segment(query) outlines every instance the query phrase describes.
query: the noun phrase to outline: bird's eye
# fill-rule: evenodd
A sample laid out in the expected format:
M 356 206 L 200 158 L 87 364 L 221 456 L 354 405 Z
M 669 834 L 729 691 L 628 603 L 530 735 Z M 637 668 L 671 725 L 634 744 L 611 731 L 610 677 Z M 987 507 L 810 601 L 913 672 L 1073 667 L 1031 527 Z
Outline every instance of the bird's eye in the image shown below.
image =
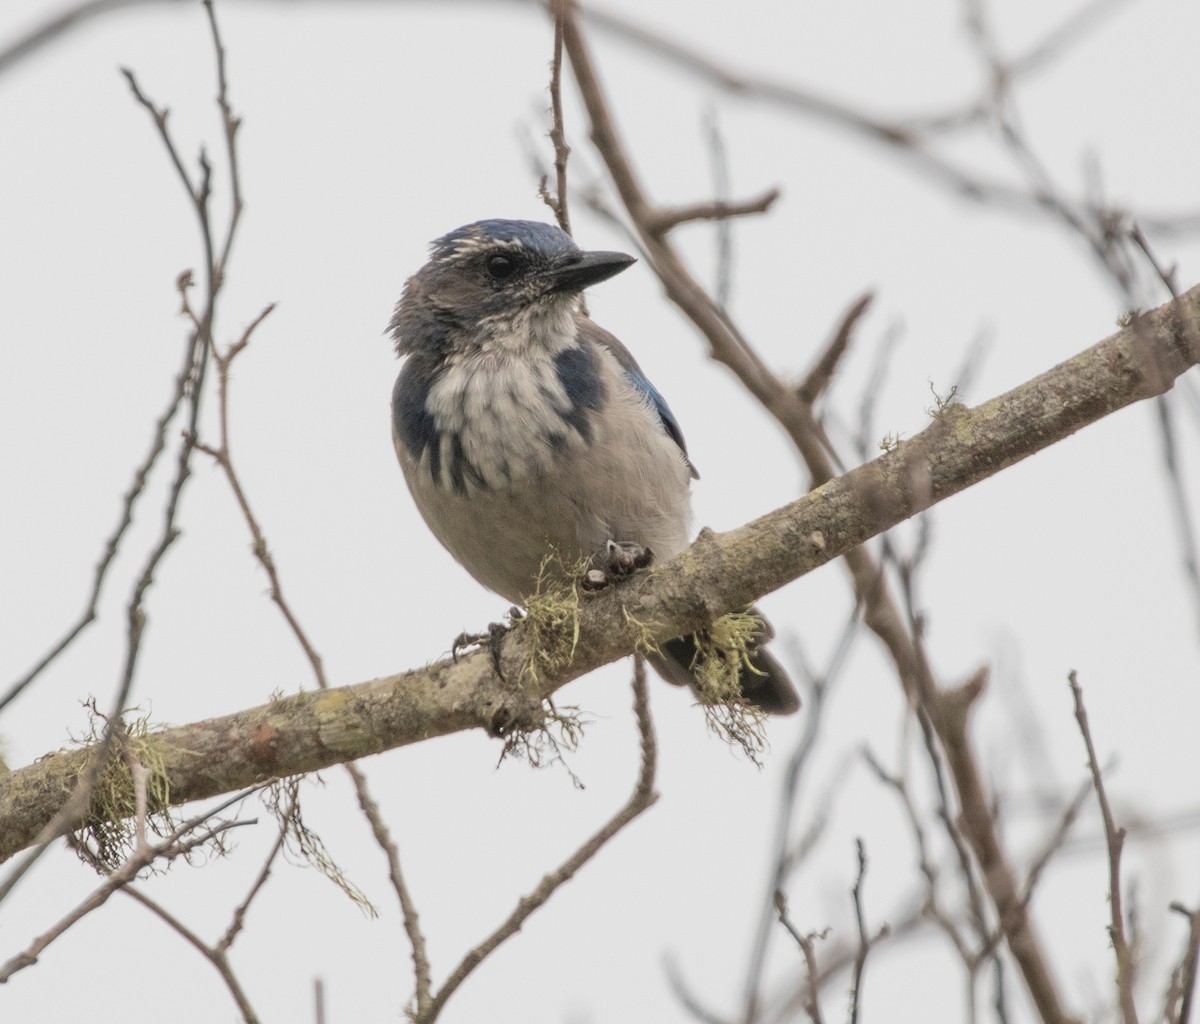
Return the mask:
M 491 255 L 486 262 L 487 273 L 495 280 L 502 281 L 511 277 L 517 269 L 517 264 L 515 260 L 509 257 L 501 255 Z

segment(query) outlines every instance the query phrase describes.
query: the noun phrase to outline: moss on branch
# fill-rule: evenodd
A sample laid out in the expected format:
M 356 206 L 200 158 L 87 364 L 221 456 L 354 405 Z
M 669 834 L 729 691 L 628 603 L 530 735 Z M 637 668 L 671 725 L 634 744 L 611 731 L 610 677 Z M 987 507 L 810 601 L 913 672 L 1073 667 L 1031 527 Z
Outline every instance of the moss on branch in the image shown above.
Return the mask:
M 875 460 L 821 486 L 804 497 L 726 534 L 706 532 L 682 555 L 558 613 L 515 625 L 503 642 L 498 679 L 488 651 L 341 688 L 282 697 L 255 708 L 193 724 L 148 733 L 172 804 L 228 793 L 267 780 L 300 774 L 448 733 L 479 727 L 495 734 L 498 720 L 520 728 L 539 728 L 547 722 L 543 699 L 574 678 L 658 641 L 702 629 L 923 510 L 1125 406 L 1166 392 L 1180 374 L 1200 362 L 1200 287 L 1174 302 L 1134 318 L 1119 332 L 1038 377 L 973 409 L 955 403 L 917 436 L 900 442 Z M 54 753 L 0 778 L 0 860 L 31 844 L 67 797 L 90 755 L 82 749 Z M 94 814 L 121 813 L 96 806 Z

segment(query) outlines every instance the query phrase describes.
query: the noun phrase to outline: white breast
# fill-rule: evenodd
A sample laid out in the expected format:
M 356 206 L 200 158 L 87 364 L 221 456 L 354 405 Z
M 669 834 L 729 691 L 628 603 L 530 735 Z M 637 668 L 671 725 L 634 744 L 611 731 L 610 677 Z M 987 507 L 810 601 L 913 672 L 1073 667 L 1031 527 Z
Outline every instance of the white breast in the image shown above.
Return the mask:
M 530 590 L 544 556 L 553 549 L 568 563 L 602 550 L 608 541 L 632 541 L 652 549 L 659 558 L 671 557 L 687 545 L 690 516 L 690 472 L 684 455 L 664 431 L 650 402 L 629 383 L 624 371 L 605 348 L 596 349 L 607 400 L 604 410 L 593 415 L 587 444 L 559 415 L 569 399 L 556 373 L 552 355 L 544 353 L 518 361 L 500 346 L 460 358 L 430 390 L 426 406 L 443 435 L 441 481 L 432 480 L 427 451 L 417 463 L 398 442 L 397 451 L 419 510 L 439 540 L 480 582 L 518 604 Z M 463 452 L 481 479 L 458 490 L 449 485 L 450 431 L 461 437 Z
M 519 359 L 501 347 L 474 353 L 453 361 L 429 392 L 425 405 L 441 436 L 441 465 L 448 468 L 456 456 L 450 449 L 457 439 L 463 456 L 482 480 L 467 480 L 467 486 L 494 490 L 517 486 L 551 470 L 561 447 L 577 444 L 580 439 L 563 430 L 562 412 L 570 403 L 550 357 Z

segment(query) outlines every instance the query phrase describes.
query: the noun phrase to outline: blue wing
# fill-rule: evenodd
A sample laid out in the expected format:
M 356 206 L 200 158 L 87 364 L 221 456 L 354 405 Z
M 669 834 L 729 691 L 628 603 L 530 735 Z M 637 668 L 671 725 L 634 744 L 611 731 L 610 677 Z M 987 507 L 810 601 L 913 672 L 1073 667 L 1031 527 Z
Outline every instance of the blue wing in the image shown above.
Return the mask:
M 699 479 L 699 474 L 688 456 L 686 444 L 679 424 L 664 398 L 647 378 L 631 353 L 617 338 L 588 319 L 580 318 L 578 322 L 578 333 L 587 339 L 608 349 L 624 370 L 627 378 L 632 385 L 649 400 L 656 412 L 664 432 L 670 437 L 683 453 L 692 477 Z

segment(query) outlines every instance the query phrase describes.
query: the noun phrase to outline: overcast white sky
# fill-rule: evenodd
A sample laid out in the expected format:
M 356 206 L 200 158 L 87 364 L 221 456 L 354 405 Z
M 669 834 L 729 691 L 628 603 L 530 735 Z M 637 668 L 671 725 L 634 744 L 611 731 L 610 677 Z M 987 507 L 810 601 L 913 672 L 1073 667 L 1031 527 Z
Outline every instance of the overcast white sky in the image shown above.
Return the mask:
M 383 330 L 402 285 L 436 235 L 482 216 L 549 218 L 536 195 L 527 140 L 542 152 L 550 28 L 532 4 L 220 3 L 247 205 L 218 331 L 227 342 L 269 301 L 279 305 L 236 366 L 234 452 L 296 608 L 339 685 L 436 660 L 462 628 L 479 629 L 505 611 L 432 540 L 405 491 L 389 438 L 388 402 L 396 365 Z M 117 70 L 126 65 L 163 105 L 183 155 L 220 152 L 211 48 L 200 6 L 140 6 L 93 20 L 0 76 L 0 687 L 26 670 L 75 616 L 177 365 L 185 332 L 172 282 L 201 259 L 191 212 L 154 131 Z M 966 401 L 1000 393 L 1110 334 L 1124 304 L 1079 241 L 1049 221 L 987 208 L 949 195 L 881 149 L 828 126 L 728 96 L 606 35 L 592 39 L 617 117 L 652 196 L 676 204 L 712 193 L 705 118 L 716 112 L 737 196 L 780 185 L 784 197 L 770 216 L 736 225 L 732 313 L 780 373 L 800 374 L 848 301 L 870 286 L 880 295 L 832 397 L 850 418 L 882 337 L 901 331 L 874 422 L 878 435 L 917 433 L 980 331 L 993 340 Z M 1195 810 L 1200 644 L 1167 499 L 1153 409 L 1127 410 L 940 506 L 922 595 L 935 667 L 950 683 L 988 662 L 996 672 L 977 732 L 990 772 L 1017 796 L 1007 834 L 1018 861 L 1035 851 L 1047 823 L 1029 813 L 1038 794 L 1073 792 L 1084 767 L 1064 679 L 1079 670 L 1102 754 L 1117 759 L 1112 790 L 1127 821 Z M 804 718 L 773 722 L 762 772 L 711 738 L 686 693 L 655 684 L 662 798 L 487 963 L 451 1001 L 443 1021 L 687 1021 L 662 968 L 669 955 L 709 1006 L 732 1016 L 765 888 L 780 779 Z M 479 734 L 426 742 L 363 763 L 401 847 L 438 979 L 628 795 L 638 761 L 624 665 L 615 665 L 563 691 L 594 720 L 567 771 L 496 763 L 500 747 Z M 1130 2 L 1019 92 L 1028 136 L 1062 187 L 1078 195 L 1094 162 L 1109 196 L 1149 213 L 1200 209 L 1200 142 L 1191 127 L 1200 83 L 1200 7 L 1188 0 Z M 606 1 L 603 9 L 635 16 L 740 68 L 799 83 L 882 115 L 927 114 L 965 102 L 983 83 L 956 4 Z M 272 604 L 223 479 L 200 458 L 187 491 L 182 538 L 158 574 L 134 697 L 160 723 L 185 723 L 251 706 L 313 683 Z M 337 770 L 305 788 L 306 819 L 382 912 L 371 922 L 314 871 L 279 866 L 232 956 L 263 1021 L 311 1021 L 313 977 L 325 979 L 331 1022 L 396 1021 L 412 988 L 410 961 L 381 858 Z M 674 408 L 702 477 L 695 490 L 696 524 L 729 529 L 801 494 L 806 479 L 779 428 L 718 368 L 642 263 L 589 295 L 592 317 L 626 341 Z M 789 893 L 797 924 L 847 934 L 855 835 L 869 850 L 868 913 L 876 925 L 896 918 L 918 881 L 899 808 L 855 759 L 864 744 L 897 765 L 899 689 L 869 638 L 857 647 L 837 692 L 798 815 L 808 825 L 832 779 L 844 776 L 822 846 Z M 3 1020 L 228 1021 L 237 1014 L 215 972 L 137 904 L 117 896 L 0 991 Z M 167 474 L 160 467 L 91 631 L 0 722 L 5 760 L 20 767 L 84 730 L 83 698 L 112 694 L 124 655 L 123 602 L 158 527 Z M 1074 1008 L 1101 1006 L 1109 984 L 1104 865 L 1097 846 L 1082 844 L 1051 867 L 1035 910 Z M 962 993 L 948 952 L 932 939 L 870 963 L 865 1020 L 962 1020 Z M 146 886 L 204 936 L 215 939 L 274 837 L 265 815 L 230 860 L 175 869 Z M 1200 899 L 1200 842 L 1184 828 L 1153 851 L 1136 838 L 1129 851 L 1154 956 L 1175 955 L 1183 929 L 1165 904 Z M 797 643 L 818 666 L 827 661 L 851 602 L 843 568 L 833 564 L 765 600 L 785 661 Z M 96 878 L 64 851 L 47 856 L 0 910 L 0 959 L 7 959 L 93 888 Z M 1018 53 L 1076 6 L 1055 1 L 1001 12 L 1000 43 Z M 568 89 L 574 182 L 605 182 Z M 1018 179 L 986 137 L 971 137 L 947 151 L 991 176 Z M 16 37 L 57 5 L 13 0 L 0 7 L 0 44 Z M 626 239 L 576 204 L 575 234 L 585 248 L 628 248 Z M 1200 506 L 1200 429 L 1177 405 L 1193 509 Z M 713 231 L 697 225 L 677 238 L 694 268 L 712 280 Z M 1200 269 L 1195 241 L 1160 241 L 1188 287 Z M 777 935 L 769 973 L 777 985 L 800 968 L 795 949 Z M 1163 977 L 1159 958 L 1145 992 L 1155 1006 Z M 1014 1020 L 1029 1017 L 1018 984 Z

